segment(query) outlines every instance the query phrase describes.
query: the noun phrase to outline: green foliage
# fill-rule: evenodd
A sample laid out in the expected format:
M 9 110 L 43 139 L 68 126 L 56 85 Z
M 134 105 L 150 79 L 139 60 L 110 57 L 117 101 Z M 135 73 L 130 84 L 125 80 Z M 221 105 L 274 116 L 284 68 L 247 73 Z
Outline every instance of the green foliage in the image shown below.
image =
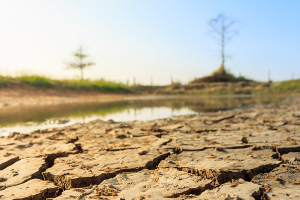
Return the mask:
M 173 82 L 171 86 L 171 87 L 173 90 L 176 89 L 180 89 L 182 85 L 183 84 L 179 81 L 175 81 L 177 82 Z
M 102 79 L 94 81 L 86 80 L 65 80 L 61 82 L 63 88 L 69 88 L 79 90 L 88 90 L 102 92 L 113 92 L 128 93 L 130 92 L 129 88 L 125 84 L 113 82 L 111 81 L 106 81 Z
M 130 93 L 131 91 L 128 86 L 124 84 L 111 81 L 107 81 L 103 79 L 93 81 L 87 80 L 54 80 L 46 77 L 35 75 L 27 75 L 25 76 L 21 76 L 16 78 L 0 76 L 0 87 L 16 86 L 29 85 L 36 87 L 45 88 L 64 89 L 81 90 L 101 92 L 107 93 L 111 92 L 116 93 Z
M 235 82 L 239 82 L 244 81 L 242 82 L 247 82 L 254 81 L 244 76 L 238 76 L 240 77 L 235 77 Z
M 242 81 L 247 82 L 254 81 L 243 76 L 237 77 L 232 74 L 227 70 L 225 68 L 223 65 L 221 65 L 218 70 L 214 71 L 210 76 L 206 76 L 201 78 L 197 78 L 189 83 L 190 84 L 194 84 L 206 82 L 238 82 Z
M 12 80 L 10 80 L 10 78 L 2 76 L 0 76 L 0 87 L 7 87 L 10 82 L 12 82 Z
M 292 80 L 279 82 L 273 83 L 269 89 L 269 93 L 300 93 L 300 79 L 296 79 L 298 80 Z
M 37 87 L 44 87 L 49 88 L 54 86 L 55 84 L 56 83 L 52 80 L 48 78 L 40 76 L 34 75 L 27 75 L 19 77 L 19 79 L 22 83 L 26 83 Z
M 222 75 L 228 74 L 226 70 L 225 69 L 224 65 L 221 65 L 218 70 L 214 71 L 212 74 L 212 76 L 216 74 L 224 74 Z

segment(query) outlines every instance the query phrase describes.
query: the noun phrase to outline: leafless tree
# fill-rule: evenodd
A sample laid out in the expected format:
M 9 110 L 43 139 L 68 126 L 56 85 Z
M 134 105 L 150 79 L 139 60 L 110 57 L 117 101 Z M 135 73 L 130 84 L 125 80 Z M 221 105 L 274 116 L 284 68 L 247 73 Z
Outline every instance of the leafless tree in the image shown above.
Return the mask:
M 221 54 L 222 62 L 220 67 L 217 71 L 221 73 L 226 73 L 225 66 L 225 48 L 226 44 L 232 40 L 232 38 L 238 34 L 238 31 L 235 29 L 233 29 L 233 25 L 237 24 L 236 23 L 236 21 L 227 19 L 225 15 L 224 14 L 220 14 L 216 17 L 218 18 L 211 19 L 208 23 L 212 29 L 213 35 L 212 35 L 217 42 L 221 47 Z
M 73 54 L 75 57 L 75 61 L 73 62 L 65 63 L 67 64 L 67 68 L 74 69 L 79 69 L 81 72 L 81 80 L 83 80 L 83 69 L 85 69 L 85 68 L 96 64 L 92 62 L 85 62 L 85 60 L 88 56 L 88 55 L 83 53 L 83 48 L 81 45 L 78 50 Z

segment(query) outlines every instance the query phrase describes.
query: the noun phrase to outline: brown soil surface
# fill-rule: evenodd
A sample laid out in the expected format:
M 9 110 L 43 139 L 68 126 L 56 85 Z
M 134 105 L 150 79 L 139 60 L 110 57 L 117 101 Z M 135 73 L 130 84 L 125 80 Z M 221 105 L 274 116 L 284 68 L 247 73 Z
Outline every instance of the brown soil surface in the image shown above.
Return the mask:
M 230 199 L 261 200 L 272 199 L 300 199 L 300 97 L 292 97 L 280 105 L 273 104 L 258 108 L 257 107 L 240 110 L 221 111 L 196 115 L 187 115 L 149 121 L 138 121 L 120 122 L 96 120 L 88 123 L 80 123 L 69 126 L 35 131 L 29 134 L 12 133 L 7 137 L 0 137 L 0 199 L 53 199 L 57 200 L 68 199 L 80 199 L 84 200 L 93 199 L 166 199 L 195 199 L 199 200 L 210 199 L 226 200 Z
M 248 82 L 242 81 L 240 82 L 207 82 L 191 83 L 187 85 L 176 84 L 172 85 L 162 86 L 135 86 L 134 89 L 136 92 L 146 94 L 249 94 L 258 92 L 263 91 L 269 88 L 271 84 L 270 83 L 256 82 Z
M 70 90 L 56 89 L 38 88 L 30 86 L 23 86 L 19 88 L 0 88 L 0 107 L 24 105 L 33 105 L 54 104 L 69 103 L 91 101 L 114 101 L 121 100 L 126 97 L 137 96 L 132 94 L 112 94 L 102 93 L 90 91 L 82 91 Z

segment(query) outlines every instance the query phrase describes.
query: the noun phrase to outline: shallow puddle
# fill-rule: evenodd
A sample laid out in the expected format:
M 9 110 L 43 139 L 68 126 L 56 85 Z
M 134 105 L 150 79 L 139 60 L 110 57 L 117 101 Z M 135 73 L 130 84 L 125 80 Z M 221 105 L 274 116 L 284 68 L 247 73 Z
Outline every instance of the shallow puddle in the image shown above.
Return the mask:
M 221 110 L 236 109 L 243 108 L 249 106 L 258 106 L 273 102 L 276 103 L 283 101 L 285 99 L 281 97 L 270 97 L 236 96 L 209 96 L 154 96 L 150 97 L 129 98 L 123 101 L 106 103 L 100 102 L 74 103 L 67 104 L 53 105 L 21 106 L 19 107 L 8 107 L 0 109 L 0 136 L 7 135 L 11 132 L 16 132 L 27 133 L 39 129 L 69 125 L 79 122 L 79 123 L 86 122 L 96 119 L 101 119 L 106 120 L 111 119 L 115 121 L 148 120 L 163 118 L 168 118 L 173 116 L 189 114 L 196 114 L 206 112 L 213 112 Z

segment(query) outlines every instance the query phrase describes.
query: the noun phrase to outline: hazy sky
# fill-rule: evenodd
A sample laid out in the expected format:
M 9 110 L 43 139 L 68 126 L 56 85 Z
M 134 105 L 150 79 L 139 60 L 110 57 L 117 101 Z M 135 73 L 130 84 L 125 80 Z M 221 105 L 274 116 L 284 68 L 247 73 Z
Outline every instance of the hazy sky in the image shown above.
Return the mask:
M 0 73 L 5 75 L 38 74 L 49 76 L 53 78 L 73 78 L 79 76 L 79 71 L 67 69 L 64 62 L 73 60 L 72 54 L 82 43 L 93 62 L 98 64 L 85 70 L 85 77 L 92 79 L 102 78 L 132 83 L 133 78 L 136 77 L 136 81 L 143 84 L 150 84 L 151 76 L 154 84 L 169 84 L 171 75 L 176 80 L 186 83 L 196 77 L 208 75 L 219 67 L 221 62 L 220 47 L 211 36 L 208 21 L 222 12 L 228 17 L 237 21 L 236 27 L 240 32 L 226 47 L 225 52 L 227 56 L 226 66 L 232 73 L 263 81 L 268 80 L 268 71 L 271 70 L 271 79 L 275 81 L 291 79 L 293 73 L 295 78 L 300 78 L 300 0 L 294 0 L 285 1 L 279 0 L 154 0 L 19 0 L 0 0 Z

